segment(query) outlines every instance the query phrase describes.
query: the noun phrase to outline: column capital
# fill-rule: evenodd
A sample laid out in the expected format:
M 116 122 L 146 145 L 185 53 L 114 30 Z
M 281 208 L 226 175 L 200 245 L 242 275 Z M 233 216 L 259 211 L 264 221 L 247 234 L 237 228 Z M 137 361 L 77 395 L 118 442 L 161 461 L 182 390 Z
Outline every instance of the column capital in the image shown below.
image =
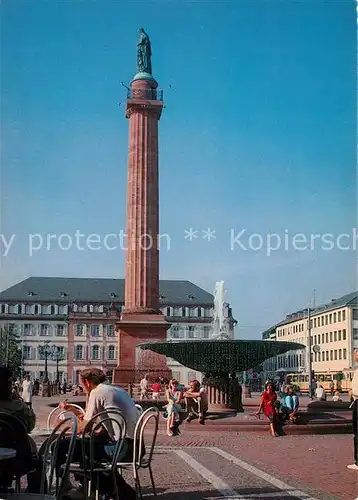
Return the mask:
M 163 102 L 159 100 L 154 100 L 132 99 L 128 99 L 126 105 L 126 118 L 130 118 L 132 114 L 139 112 L 143 114 L 148 114 L 155 115 L 159 121 L 163 107 Z

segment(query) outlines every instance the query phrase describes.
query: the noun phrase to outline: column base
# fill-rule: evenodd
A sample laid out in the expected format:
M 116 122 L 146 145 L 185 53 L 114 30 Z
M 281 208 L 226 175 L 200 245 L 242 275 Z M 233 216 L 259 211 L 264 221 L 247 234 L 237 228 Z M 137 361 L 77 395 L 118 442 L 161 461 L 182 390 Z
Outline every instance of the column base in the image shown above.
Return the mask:
M 242 388 L 236 379 L 230 379 L 224 376 L 212 376 L 204 378 L 203 382 L 208 398 L 208 411 L 213 413 L 238 412 L 243 412 L 244 410 L 242 402 Z
M 143 350 L 137 349 L 138 344 L 153 341 L 162 341 L 167 339 L 167 331 L 171 325 L 167 322 L 162 314 L 134 313 L 128 313 L 126 312 L 122 314 L 121 319 L 116 325 L 118 336 L 119 353 L 118 364 L 113 373 L 113 383 L 118 385 L 125 386 L 137 383 L 146 375 L 148 375 L 149 381 L 153 383 L 156 378 L 160 378 L 168 380 L 171 378 L 171 371 L 167 365 L 166 357 L 148 350 Z

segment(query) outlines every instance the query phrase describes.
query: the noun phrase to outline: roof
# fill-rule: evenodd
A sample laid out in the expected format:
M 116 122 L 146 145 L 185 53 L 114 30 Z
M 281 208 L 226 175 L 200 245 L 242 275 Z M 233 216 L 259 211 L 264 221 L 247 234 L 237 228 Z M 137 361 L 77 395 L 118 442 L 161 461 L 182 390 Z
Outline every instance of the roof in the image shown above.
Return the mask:
M 344 295 L 337 299 L 333 299 L 329 302 L 325 304 L 320 305 L 316 307 L 310 307 L 310 313 L 311 317 L 337 309 L 343 307 L 352 306 L 358 307 L 358 290 Z M 308 314 L 308 308 L 300 310 L 287 315 L 285 319 L 279 322 L 262 333 L 262 338 L 269 338 L 270 333 L 278 327 L 297 321 L 297 320 L 307 318 Z
M 0 300 L 10 302 L 30 302 L 34 303 L 49 302 L 61 302 L 69 303 L 73 302 L 106 303 L 111 302 L 124 304 L 124 279 L 90 278 L 34 277 L 30 277 L 3 291 L 0 294 Z M 160 301 L 161 305 L 190 305 L 213 306 L 213 295 L 194 284 L 189 281 L 179 280 L 160 280 Z

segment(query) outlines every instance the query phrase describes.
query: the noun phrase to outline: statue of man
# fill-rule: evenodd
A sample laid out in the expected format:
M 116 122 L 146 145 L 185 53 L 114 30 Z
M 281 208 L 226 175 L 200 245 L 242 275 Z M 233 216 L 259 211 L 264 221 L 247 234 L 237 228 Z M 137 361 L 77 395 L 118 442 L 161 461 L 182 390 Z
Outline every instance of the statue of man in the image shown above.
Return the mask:
M 152 74 L 151 55 L 151 45 L 150 40 L 148 36 L 142 27 L 139 31 L 139 38 L 137 44 L 137 72 L 143 72 L 147 73 L 151 75 Z

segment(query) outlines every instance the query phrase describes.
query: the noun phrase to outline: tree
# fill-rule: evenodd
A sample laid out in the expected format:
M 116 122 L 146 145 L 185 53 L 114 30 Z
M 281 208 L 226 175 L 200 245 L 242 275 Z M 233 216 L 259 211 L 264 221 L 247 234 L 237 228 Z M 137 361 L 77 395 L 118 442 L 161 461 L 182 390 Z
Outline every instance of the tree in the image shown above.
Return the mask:
M 22 377 L 22 358 L 21 341 L 18 334 L 16 329 L 12 326 L 6 326 L 0 328 L 0 366 L 6 366 L 11 369 L 15 377 Z

